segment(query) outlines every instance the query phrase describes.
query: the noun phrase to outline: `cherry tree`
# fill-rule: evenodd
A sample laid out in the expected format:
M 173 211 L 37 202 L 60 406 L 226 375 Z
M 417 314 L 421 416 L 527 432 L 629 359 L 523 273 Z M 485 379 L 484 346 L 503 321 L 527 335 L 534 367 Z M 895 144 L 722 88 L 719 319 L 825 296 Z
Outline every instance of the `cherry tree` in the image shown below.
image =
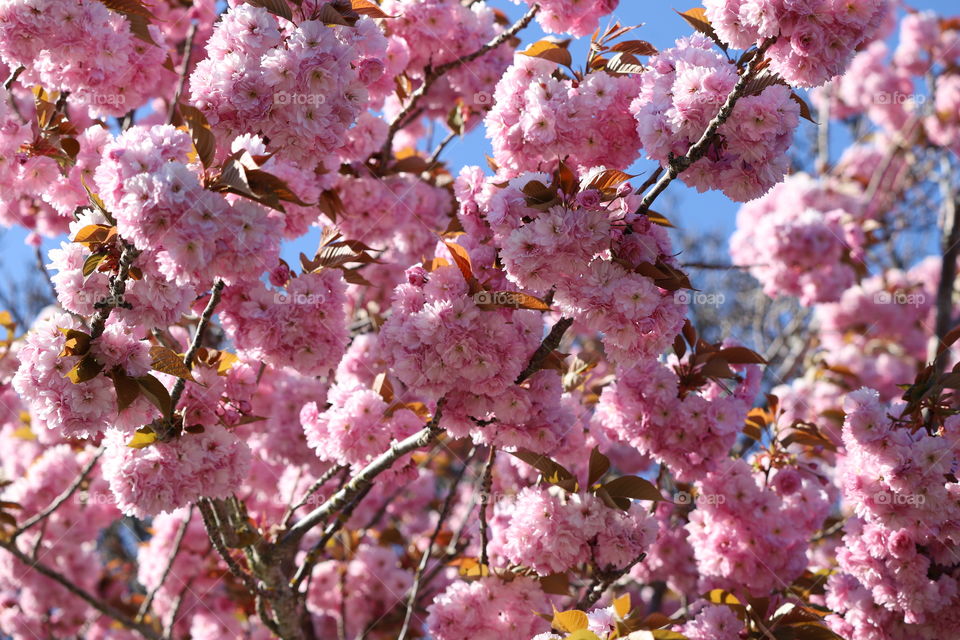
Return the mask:
M 914 640 L 960 636 L 960 373 L 955 285 L 960 244 L 960 19 L 881 0 L 714 0 L 676 13 L 680 38 L 655 46 L 656 33 L 615 20 L 618 0 L 490 0 L 0 0 L 0 223 L 26 228 L 37 264 L 12 272 L 0 296 L 0 501 L 0 636 L 14 638 L 564 640 Z M 684 222 L 672 197 L 680 184 L 739 203 L 730 242 Z M 485 135 L 491 155 L 450 160 L 459 138 Z

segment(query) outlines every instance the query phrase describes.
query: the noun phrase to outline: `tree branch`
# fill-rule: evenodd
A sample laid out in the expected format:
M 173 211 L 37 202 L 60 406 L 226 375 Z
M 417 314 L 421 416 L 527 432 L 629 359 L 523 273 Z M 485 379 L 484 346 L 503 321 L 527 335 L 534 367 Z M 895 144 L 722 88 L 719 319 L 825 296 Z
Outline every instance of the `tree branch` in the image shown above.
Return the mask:
M 78 475 L 72 484 L 44 509 L 33 516 L 23 523 L 11 536 L 11 542 L 15 541 L 18 536 L 36 524 L 42 521 L 53 513 L 75 493 L 91 473 L 104 451 L 103 447 L 99 447 L 93 455 L 91 459 Z
M 124 626 L 139 633 L 149 640 L 162 640 L 161 636 L 150 626 L 134 621 L 112 606 L 100 600 L 74 584 L 62 575 L 39 561 L 32 559 L 24 553 L 11 541 L 0 540 L 0 546 L 30 568 L 56 582 L 73 594 L 83 600 L 97 611 L 115 620 Z
M 730 117 L 737 102 L 742 95 L 767 50 L 774 42 L 776 38 L 768 38 L 755 51 L 747 67 L 738 79 L 736 84 L 717 114 L 711 121 L 699 139 L 690 147 L 685 155 L 678 157 L 671 158 L 665 172 L 644 196 L 636 212 L 638 214 L 647 212 L 657 198 L 675 178 L 706 154 L 718 130 L 726 121 Z
M 394 137 L 399 130 L 408 124 L 409 117 L 416 109 L 420 100 L 424 97 L 434 83 L 450 71 L 456 68 L 469 63 L 502 45 L 529 24 L 540 8 L 539 4 L 533 4 L 525 15 L 509 28 L 475 51 L 469 54 L 439 66 L 434 69 L 427 67 L 422 84 L 409 97 L 407 103 L 390 124 L 386 140 L 380 151 L 381 165 L 385 166 L 390 156 Z
M 139 609 L 135 619 L 138 623 L 142 622 L 148 612 L 157 593 L 165 582 L 172 568 L 179 551 L 193 515 L 193 505 L 189 506 L 185 519 L 181 523 L 176 533 L 172 548 L 165 567 L 157 584 L 147 594 Z
M 424 573 L 431 557 L 433 548 L 445 522 L 448 517 L 460 483 L 470 463 L 471 455 L 464 464 L 460 471 L 454 478 L 439 515 L 437 522 L 419 563 L 409 592 L 404 620 L 397 640 L 405 640 L 408 633 Z

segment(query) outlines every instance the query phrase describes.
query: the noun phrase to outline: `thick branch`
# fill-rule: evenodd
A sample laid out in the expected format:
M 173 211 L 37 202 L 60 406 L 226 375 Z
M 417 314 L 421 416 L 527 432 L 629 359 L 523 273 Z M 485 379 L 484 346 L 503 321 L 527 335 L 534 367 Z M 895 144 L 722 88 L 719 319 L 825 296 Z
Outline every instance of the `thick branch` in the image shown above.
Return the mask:
M 213 509 L 208 499 L 202 497 L 197 503 L 204 524 L 211 543 L 231 572 L 240 579 L 251 594 L 258 594 L 260 591 L 252 576 L 242 569 L 229 553 L 229 551 L 224 544 L 222 535 L 219 529 Z
M 311 529 L 343 508 L 356 496 L 371 487 L 374 478 L 390 468 L 397 460 L 406 454 L 430 444 L 441 434 L 442 430 L 439 426 L 444 400 L 442 397 L 430 422 L 420 431 L 397 443 L 370 463 L 328 500 L 301 519 L 281 538 L 281 545 L 294 545 Z

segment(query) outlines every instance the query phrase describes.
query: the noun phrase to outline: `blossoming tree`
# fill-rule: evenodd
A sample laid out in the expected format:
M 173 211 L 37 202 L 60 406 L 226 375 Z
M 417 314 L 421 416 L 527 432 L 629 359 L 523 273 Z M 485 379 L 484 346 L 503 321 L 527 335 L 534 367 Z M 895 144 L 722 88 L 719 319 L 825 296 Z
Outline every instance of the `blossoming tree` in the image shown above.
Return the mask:
M 678 14 L 686 35 L 658 50 L 641 30 L 610 19 L 618 0 L 518 0 L 520 19 L 477 0 L 0 0 L 0 222 L 25 227 L 51 294 L 39 313 L 7 295 L 0 367 L 0 635 L 12 638 L 574 640 L 650 639 L 707 640 L 927 640 L 960 637 L 960 409 L 955 293 L 960 233 L 960 18 L 915 11 L 888 0 L 710 0 Z M 677 182 L 741 203 L 729 249 L 706 251 L 692 228 L 670 230 L 669 189 Z M 452 173 L 450 142 L 475 130 L 486 133 L 492 155 Z M 291 265 L 280 252 L 311 233 L 320 245 Z M 526 37 L 534 19 L 549 38 Z M 55 238 L 60 247 L 41 252 L 41 237 Z

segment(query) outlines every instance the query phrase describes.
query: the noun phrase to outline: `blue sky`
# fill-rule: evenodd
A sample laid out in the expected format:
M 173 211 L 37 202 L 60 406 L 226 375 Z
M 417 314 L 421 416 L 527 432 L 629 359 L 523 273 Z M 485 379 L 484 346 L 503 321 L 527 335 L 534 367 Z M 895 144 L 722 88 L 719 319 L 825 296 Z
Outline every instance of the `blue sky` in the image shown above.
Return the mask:
M 738 204 L 731 202 L 718 192 L 697 193 L 675 181 L 658 204 L 658 209 L 670 219 L 687 228 L 719 230 L 727 234 L 733 229 Z M 674 9 L 682 11 L 697 5 L 694 0 L 681 4 L 635 0 L 621 0 L 620 6 L 613 16 L 624 25 L 643 25 L 629 37 L 647 40 L 659 48 L 668 48 L 675 39 L 690 32 L 688 25 L 675 13 Z M 489 143 L 484 137 L 482 128 L 478 128 L 465 138 L 450 146 L 443 156 L 455 174 L 463 166 L 473 164 L 485 165 L 484 154 L 490 152 Z M 33 251 L 23 244 L 27 232 L 19 227 L 5 231 L 0 237 L 0 245 L 7 274 L 14 274 L 33 267 L 34 262 Z M 307 236 L 286 246 L 283 253 L 288 262 L 295 264 L 300 250 L 310 254 L 316 246 L 319 235 L 315 230 Z M 957 0 L 916 0 L 909 5 L 918 10 L 931 9 L 947 15 L 960 13 Z M 490 0 L 490 4 L 505 11 L 513 21 L 521 16 L 527 7 L 503 0 Z M 524 43 L 532 42 L 546 35 L 534 23 L 521 34 Z M 571 45 L 575 60 L 583 61 L 588 42 L 586 38 Z M 797 139 L 806 139 L 811 135 L 814 124 L 803 120 L 796 134 Z M 638 162 L 633 168 L 632 173 L 651 170 L 651 162 Z M 59 245 L 61 239 L 44 239 L 44 251 Z

